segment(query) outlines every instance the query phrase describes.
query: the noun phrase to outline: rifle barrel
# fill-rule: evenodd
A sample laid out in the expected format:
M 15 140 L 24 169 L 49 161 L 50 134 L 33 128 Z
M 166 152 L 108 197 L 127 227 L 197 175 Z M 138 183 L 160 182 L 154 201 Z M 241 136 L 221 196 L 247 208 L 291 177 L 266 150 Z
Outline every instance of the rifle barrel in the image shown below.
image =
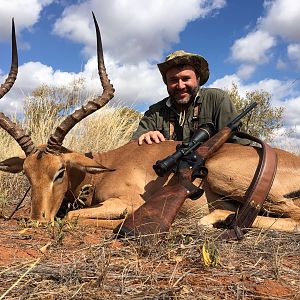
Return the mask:
M 255 107 L 257 106 L 257 102 L 254 102 L 245 109 L 237 116 L 232 120 L 231 120 L 227 126 L 227 127 L 231 128 L 247 114 Z

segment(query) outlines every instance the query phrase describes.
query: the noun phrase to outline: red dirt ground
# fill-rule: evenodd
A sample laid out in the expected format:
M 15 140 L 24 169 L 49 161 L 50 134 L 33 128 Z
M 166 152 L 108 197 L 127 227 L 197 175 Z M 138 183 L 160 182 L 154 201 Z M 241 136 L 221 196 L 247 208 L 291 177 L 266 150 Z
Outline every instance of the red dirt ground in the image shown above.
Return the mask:
M 121 299 L 300 299 L 300 245 L 300 236 L 272 236 L 262 241 L 258 241 L 258 231 L 245 242 L 224 243 L 218 244 L 221 262 L 217 267 L 206 267 L 203 263 L 199 242 L 194 235 L 188 236 L 184 231 L 171 237 L 167 243 L 162 239 L 156 239 L 149 244 L 138 241 L 124 241 L 114 240 L 111 231 L 99 228 L 75 226 L 70 228 L 65 224 L 55 227 L 47 226 L 23 230 L 24 224 L 15 220 L 5 221 L 0 218 L 0 277 L 1 281 L 0 296 L 9 291 L 3 299 L 71 299 L 101 299 L 106 298 Z M 16 283 L 37 259 L 41 259 L 13 289 L 9 290 L 12 285 Z M 39 249 L 50 243 L 50 246 L 43 252 Z M 202 232 L 206 241 L 206 232 Z M 274 244 L 269 248 L 271 240 Z

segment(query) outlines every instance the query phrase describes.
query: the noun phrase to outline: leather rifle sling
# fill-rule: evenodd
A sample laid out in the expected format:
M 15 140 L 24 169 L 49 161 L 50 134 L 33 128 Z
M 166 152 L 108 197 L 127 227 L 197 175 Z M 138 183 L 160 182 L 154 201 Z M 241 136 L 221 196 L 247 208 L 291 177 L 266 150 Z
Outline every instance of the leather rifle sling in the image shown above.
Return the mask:
M 195 105 L 193 110 L 192 123 L 193 131 L 194 133 L 198 130 L 199 126 L 199 114 L 200 112 L 199 105 Z
M 176 113 L 171 110 L 170 109 L 169 116 L 169 139 L 172 140 L 174 139 L 175 123 L 176 118 L 175 114 Z
M 276 173 L 277 165 L 277 157 L 274 149 L 264 142 L 257 138 L 243 132 L 236 132 L 235 135 L 239 137 L 248 139 L 260 144 L 262 147 L 259 164 L 253 179 L 245 195 L 244 203 L 240 210 L 235 214 L 229 216 L 230 221 L 229 225 L 229 229 L 221 234 L 220 238 L 225 239 L 236 239 L 241 240 L 243 237 L 243 233 L 247 231 L 247 228 L 251 227 L 270 191 Z

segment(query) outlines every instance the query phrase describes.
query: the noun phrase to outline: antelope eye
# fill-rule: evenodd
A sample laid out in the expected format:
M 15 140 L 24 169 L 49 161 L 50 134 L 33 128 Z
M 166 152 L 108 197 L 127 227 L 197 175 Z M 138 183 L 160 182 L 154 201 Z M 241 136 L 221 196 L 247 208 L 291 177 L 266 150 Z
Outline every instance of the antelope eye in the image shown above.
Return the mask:
M 54 178 L 54 182 L 60 180 L 60 182 L 63 178 L 65 173 L 65 168 L 60 169 L 55 175 Z

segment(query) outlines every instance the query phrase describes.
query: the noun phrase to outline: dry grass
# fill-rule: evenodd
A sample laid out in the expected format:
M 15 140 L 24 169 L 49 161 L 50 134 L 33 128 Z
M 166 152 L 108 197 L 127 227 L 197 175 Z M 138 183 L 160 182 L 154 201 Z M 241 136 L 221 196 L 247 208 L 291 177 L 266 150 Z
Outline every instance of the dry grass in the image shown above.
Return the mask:
M 75 126 L 66 138 L 65 145 L 71 149 L 75 149 L 76 151 L 83 152 L 89 151 L 92 149 L 99 152 L 106 151 L 120 147 L 129 141 L 133 132 L 134 132 L 137 127 L 140 117 L 138 113 L 131 109 L 122 107 L 104 107 L 93 115 Z

